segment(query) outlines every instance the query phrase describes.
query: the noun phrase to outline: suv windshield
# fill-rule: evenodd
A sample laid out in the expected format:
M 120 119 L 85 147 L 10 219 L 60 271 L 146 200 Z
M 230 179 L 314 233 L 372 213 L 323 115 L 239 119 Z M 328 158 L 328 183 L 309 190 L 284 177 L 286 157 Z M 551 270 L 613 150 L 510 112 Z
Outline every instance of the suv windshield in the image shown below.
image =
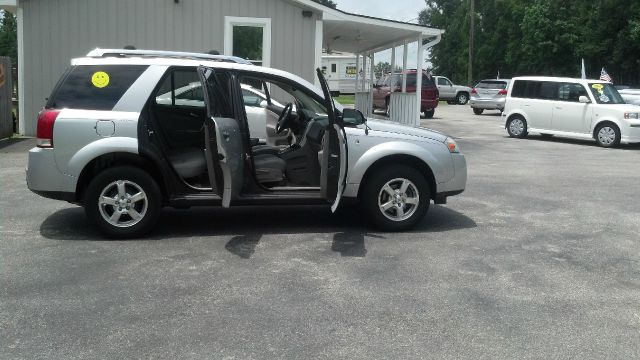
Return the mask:
M 624 100 L 613 85 L 609 83 L 589 83 L 589 88 L 595 98 L 597 103 L 602 104 L 623 104 L 626 102 Z

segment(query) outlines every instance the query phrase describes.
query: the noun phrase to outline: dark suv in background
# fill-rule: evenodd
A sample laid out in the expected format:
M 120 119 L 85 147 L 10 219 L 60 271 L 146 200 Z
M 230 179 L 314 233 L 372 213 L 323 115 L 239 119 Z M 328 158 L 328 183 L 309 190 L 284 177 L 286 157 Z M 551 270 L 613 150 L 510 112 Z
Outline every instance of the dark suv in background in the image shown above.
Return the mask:
M 402 77 L 403 73 L 396 73 L 392 75 L 390 74 L 383 78 L 378 84 L 374 85 L 373 96 L 373 109 L 382 109 L 388 112 L 389 108 L 389 101 L 391 92 L 398 92 L 402 91 Z M 433 78 L 425 73 L 423 73 L 422 82 L 422 91 L 421 110 L 425 115 L 426 118 L 432 118 L 439 101 L 439 92 Z M 406 89 L 408 93 L 415 93 L 416 89 L 416 76 L 417 70 L 406 70 L 407 77 Z

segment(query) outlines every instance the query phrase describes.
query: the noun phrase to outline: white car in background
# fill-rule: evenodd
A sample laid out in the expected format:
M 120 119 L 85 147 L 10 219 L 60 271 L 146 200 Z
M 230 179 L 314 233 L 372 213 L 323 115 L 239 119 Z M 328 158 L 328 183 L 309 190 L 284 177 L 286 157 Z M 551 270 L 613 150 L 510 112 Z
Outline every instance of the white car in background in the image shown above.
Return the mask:
M 615 147 L 621 144 L 640 142 L 640 107 L 627 104 L 611 83 L 599 80 L 535 76 L 537 77 L 518 77 L 513 79 L 509 87 L 503 114 L 507 131 L 510 137 L 525 138 L 530 131 L 547 136 L 554 135 L 595 140 L 602 147 Z
M 640 89 L 625 89 L 621 90 L 618 90 L 619 94 L 620 94 L 627 104 L 638 105 L 640 105 Z
M 247 84 L 241 84 L 243 99 L 247 116 L 251 138 L 256 138 L 261 143 L 273 146 L 286 144 L 289 133 L 280 134 L 276 134 L 275 129 L 279 115 L 285 106 L 274 99 L 271 99 L 270 104 L 267 95 L 254 87 Z M 204 96 L 200 82 L 194 82 L 175 90 L 175 105 L 200 108 L 205 108 Z M 172 105 L 172 93 L 168 92 L 156 97 L 156 104 Z

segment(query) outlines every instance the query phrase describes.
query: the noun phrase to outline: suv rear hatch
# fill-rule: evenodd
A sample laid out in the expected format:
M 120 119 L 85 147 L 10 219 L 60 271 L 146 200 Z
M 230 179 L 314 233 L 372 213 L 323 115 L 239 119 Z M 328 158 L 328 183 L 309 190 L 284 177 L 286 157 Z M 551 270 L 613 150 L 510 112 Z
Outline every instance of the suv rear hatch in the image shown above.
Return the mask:
M 480 82 L 474 87 L 476 97 L 482 99 L 489 99 L 493 98 L 497 96 L 505 96 L 507 93 L 507 81 L 493 80 L 488 81 L 484 80 Z

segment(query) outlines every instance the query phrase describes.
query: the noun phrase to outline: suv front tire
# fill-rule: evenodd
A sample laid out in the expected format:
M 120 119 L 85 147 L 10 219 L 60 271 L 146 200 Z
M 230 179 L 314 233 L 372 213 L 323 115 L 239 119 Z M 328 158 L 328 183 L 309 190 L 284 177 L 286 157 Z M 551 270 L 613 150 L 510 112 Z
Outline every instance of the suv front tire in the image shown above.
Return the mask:
M 428 210 L 431 199 L 430 187 L 423 175 L 414 168 L 403 165 L 395 165 L 384 169 L 380 169 L 373 173 L 366 183 L 361 195 L 361 202 L 370 222 L 376 227 L 385 231 L 403 231 L 411 228 L 424 217 Z

